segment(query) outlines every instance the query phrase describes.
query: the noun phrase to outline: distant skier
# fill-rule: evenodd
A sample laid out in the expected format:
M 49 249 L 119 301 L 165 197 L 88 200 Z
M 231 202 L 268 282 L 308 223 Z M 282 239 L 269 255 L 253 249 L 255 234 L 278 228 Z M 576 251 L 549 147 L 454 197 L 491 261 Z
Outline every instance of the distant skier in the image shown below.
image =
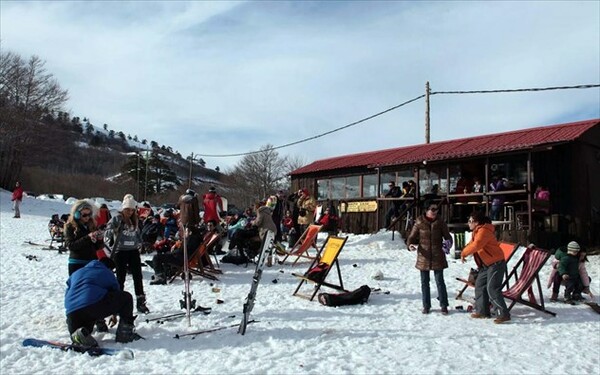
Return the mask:
M 12 194 L 13 208 L 15 213 L 13 217 L 14 218 L 20 218 L 20 205 L 22 201 L 23 197 L 23 190 L 21 186 L 20 182 L 17 181 L 15 185 L 15 189 L 14 189 Z

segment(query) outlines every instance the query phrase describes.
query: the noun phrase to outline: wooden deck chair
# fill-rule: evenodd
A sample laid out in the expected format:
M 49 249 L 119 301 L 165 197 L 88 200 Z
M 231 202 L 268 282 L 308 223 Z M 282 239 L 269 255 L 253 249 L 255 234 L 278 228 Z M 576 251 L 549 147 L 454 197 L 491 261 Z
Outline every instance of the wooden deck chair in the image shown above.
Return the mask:
M 210 257 L 210 252 L 220 240 L 221 236 L 219 233 L 215 233 L 206 240 L 202 242 L 195 257 L 190 260 L 190 272 L 197 275 L 211 279 L 212 275 L 208 275 L 205 273 L 216 274 L 222 274 L 222 271 L 218 268 L 216 268 Z M 215 254 L 215 259 L 217 264 L 219 264 Z
M 348 238 L 349 237 L 328 236 L 319 253 L 319 258 L 315 258 L 304 275 L 297 274 L 293 273 L 292 275 L 301 279 L 293 295 L 306 298 L 312 301 L 322 285 L 324 286 L 341 291 L 347 292 L 344 288 L 338 260 L 338 257 Z M 309 270 L 318 265 L 324 264 L 328 265 L 328 267 L 321 276 L 320 281 L 316 281 L 312 280 L 307 277 Z M 297 293 L 305 282 L 315 284 L 312 294 L 310 296 Z M 336 268 L 338 277 L 338 284 L 334 284 L 326 281 L 328 275 L 334 267 Z
M 507 242 L 500 242 L 499 245 L 503 252 L 505 260 L 507 264 L 512 257 L 515 252 L 519 247 L 521 245 Z M 455 279 L 465 284 L 459 292 L 455 298 L 457 299 L 461 299 L 463 294 L 468 287 L 473 287 L 475 286 L 473 282 L 467 278 L 468 279 L 460 278 Z M 508 271 L 506 271 L 505 280 L 508 278 Z
M 207 272 L 209 267 L 204 266 L 202 260 L 203 258 L 205 263 L 212 265 L 212 263 L 208 254 L 208 243 L 213 245 L 216 243 L 214 235 L 208 241 L 204 241 L 188 256 L 188 267 L 191 275 L 197 275 L 211 280 L 218 281 L 218 278 L 212 273 Z M 178 267 L 171 265 L 175 270 L 169 281 L 170 284 L 178 277 L 183 276 L 183 266 Z M 212 269 L 215 269 L 213 265 Z
M 308 251 L 311 247 L 316 249 L 318 251 L 316 243 L 317 236 L 321 229 L 322 229 L 322 225 L 311 224 L 300 237 L 289 251 L 282 251 L 285 256 L 283 260 L 279 261 L 279 264 L 284 264 L 288 257 L 292 256 L 296 256 L 296 258 L 292 264 L 292 266 L 295 265 L 300 258 L 314 259 L 319 255 L 311 256 Z
M 542 311 L 556 317 L 556 313 L 546 310 L 544 303 L 542 289 L 539 277 L 539 272 L 552 254 L 549 251 L 530 245 L 508 275 L 503 287 L 508 284 L 509 280 L 514 277 L 516 282 L 503 293 L 504 297 L 512 301 L 508 308 L 509 312 L 517 302 L 538 310 Z M 533 286 L 534 280 L 537 284 L 537 288 L 539 296 L 539 303 L 536 299 L 533 290 Z M 522 299 L 522 295 L 527 290 L 529 295 L 529 300 Z

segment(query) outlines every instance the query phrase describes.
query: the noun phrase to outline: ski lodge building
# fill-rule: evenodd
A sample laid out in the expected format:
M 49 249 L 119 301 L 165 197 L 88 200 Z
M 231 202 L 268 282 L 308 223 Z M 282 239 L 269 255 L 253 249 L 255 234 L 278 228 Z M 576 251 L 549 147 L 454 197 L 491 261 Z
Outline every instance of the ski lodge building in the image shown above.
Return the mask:
M 338 229 L 353 234 L 373 233 L 384 227 L 385 216 L 393 200 L 402 200 L 402 219 L 393 227 L 405 236 L 411 225 L 410 219 L 422 213 L 424 201 L 434 200 L 440 205 L 442 217 L 453 232 L 460 233 L 468 229 L 466 222 L 469 213 L 475 210 L 484 210 L 489 216 L 492 200 L 499 195 L 503 202 L 499 217 L 494 221 L 499 239 L 526 244 L 533 242 L 540 247 L 554 248 L 574 239 L 587 246 L 600 246 L 600 119 L 589 120 L 439 142 L 340 156 L 316 161 L 291 172 L 292 191 L 307 187 L 321 205 L 329 203 L 337 207 L 340 217 Z M 416 183 L 415 196 L 402 198 L 384 198 L 389 182 L 394 181 L 398 187 L 410 179 Z M 535 200 L 534 194 L 538 186 L 547 188 L 550 193 L 550 201 Z M 495 179 L 503 179 L 506 188 L 499 192 L 491 191 L 490 186 Z M 476 178 L 484 188 L 481 192 L 473 192 L 472 187 Z

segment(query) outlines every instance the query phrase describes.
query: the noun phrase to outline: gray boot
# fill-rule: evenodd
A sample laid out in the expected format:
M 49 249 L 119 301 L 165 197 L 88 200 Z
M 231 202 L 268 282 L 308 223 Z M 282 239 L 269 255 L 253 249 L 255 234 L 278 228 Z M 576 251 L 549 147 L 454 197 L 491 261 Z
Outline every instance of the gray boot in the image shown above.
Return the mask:
M 87 347 L 97 347 L 98 345 L 97 341 L 93 337 L 91 334 L 85 327 L 81 327 L 71 334 L 71 339 L 73 343 L 79 345 Z
M 143 338 L 135 332 L 135 328 L 133 322 L 134 319 L 129 319 L 126 322 L 125 319 L 121 318 L 119 324 L 117 328 L 115 342 L 126 343 L 141 339 Z

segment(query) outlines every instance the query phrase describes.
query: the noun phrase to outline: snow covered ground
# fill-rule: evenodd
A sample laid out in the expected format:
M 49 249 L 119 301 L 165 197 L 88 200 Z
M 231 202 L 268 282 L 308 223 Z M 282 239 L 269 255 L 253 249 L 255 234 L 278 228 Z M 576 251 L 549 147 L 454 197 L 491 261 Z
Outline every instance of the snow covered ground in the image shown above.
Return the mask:
M 373 235 L 351 235 L 339 258 L 345 286 L 351 290 L 365 284 L 391 293 L 372 294 L 367 305 L 332 308 L 291 295 L 298 282 L 290 273 L 306 271 L 307 263 L 294 267 L 288 265 L 265 268 L 252 317 L 260 322 L 249 325 L 246 335 L 240 336 L 235 327 L 190 338 L 173 339 L 176 334 L 238 323 L 241 317 L 242 306 L 249 289 L 253 269 L 227 264 L 221 265 L 224 273 L 219 282 L 192 279 L 192 289 L 199 304 L 213 308 L 212 315 L 192 317 L 192 328 L 182 319 L 162 324 L 146 323 L 144 319 L 180 311 L 179 306 L 183 284 L 180 279 L 167 286 L 149 286 L 151 272 L 147 267 L 143 271 L 150 315 L 137 317 L 137 332 L 147 339 L 127 344 L 114 343 L 114 327 L 109 333 L 95 334 L 101 346 L 131 348 L 135 354 L 135 360 L 126 360 L 120 357 L 95 357 L 45 348 L 24 348 L 20 343 L 27 337 L 68 341 L 63 304 L 68 255 L 25 244 L 28 239 L 43 244 L 48 240 L 47 223 L 53 213 L 67 213 L 70 207 L 63 203 L 24 198 L 21 219 L 13 219 L 9 192 L 0 191 L 0 373 L 5 374 L 53 373 L 58 374 L 189 373 L 352 374 L 466 374 L 600 374 L 600 316 L 587 306 L 548 303 L 548 308 L 558 314 L 554 317 L 522 305 L 515 306 L 512 311 L 513 320 L 507 325 L 494 325 L 491 320 L 476 320 L 454 307 L 463 306 L 465 312 L 469 302 L 452 299 L 461 285 L 454 277 L 465 277 L 473 263 L 462 264 L 451 258 L 445 277 L 450 297 L 451 313 L 447 316 L 441 315 L 436 302 L 430 315 L 421 314 L 419 272 L 414 268 L 415 256 L 398 237 L 392 242 L 390 233 L 381 232 Z M 600 257 L 592 256 L 588 265 L 594 293 L 600 293 Z M 551 292 L 544 287 L 550 270 L 548 263 L 541 272 L 546 299 Z M 370 277 L 379 269 L 385 278 L 378 282 Z M 129 275 L 125 290 L 134 289 Z M 470 289 L 464 294 L 471 299 L 474 291 Z M 432 298 L 438 295 L 432 281 Z M 35 255 L 39 261 L 27 259 L 26 255 Z M 218 294 L 211 291 L 216 285 L 221 290 Z

